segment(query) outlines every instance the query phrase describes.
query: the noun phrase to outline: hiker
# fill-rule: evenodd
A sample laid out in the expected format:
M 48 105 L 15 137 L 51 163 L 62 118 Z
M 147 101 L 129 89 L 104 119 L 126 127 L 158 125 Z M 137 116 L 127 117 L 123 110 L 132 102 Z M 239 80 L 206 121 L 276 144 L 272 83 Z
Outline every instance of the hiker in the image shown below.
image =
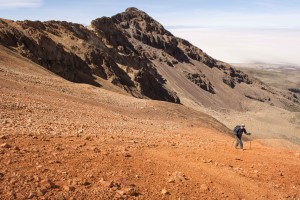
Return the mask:
M 251 135 L 251 133 L 247 133 L 246 128 L 245 130 L 245 125 L 243 124 L 239 125 L 238 125 L 234 128 L 233 133 L 234 131 L 234 136 L 235 136 L 237 140 L 235 146 L 235 148 L 239 147 L 237 146 L 240 145 L 240 149 L 245 150 L 243 149 L 242 134 L 245 133 L 247 135 Z

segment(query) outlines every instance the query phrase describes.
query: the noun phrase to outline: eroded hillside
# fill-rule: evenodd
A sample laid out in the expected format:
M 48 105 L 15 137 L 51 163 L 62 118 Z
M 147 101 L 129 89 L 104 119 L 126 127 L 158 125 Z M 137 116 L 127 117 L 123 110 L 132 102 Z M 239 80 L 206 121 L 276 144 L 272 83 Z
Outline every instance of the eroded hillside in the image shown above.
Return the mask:
M 278 91 L 270 87 L 225 63 L 212 58 L 198 48 L 188 42 L 173 35 L 160 24 L 144 12 L 134 8 L 129 8 L 124 12 L 111 17 L 104 17 L 93 20 L 88 28 L 81 25 L 67 22 L 53 21 L 42 22 L 36 21 L 12 21 L 2 19 L 0 23 L 0 43 L 21 55 L 46 68 L 66 79 L 73 82 L 86 83 L 123 93 L 124 91 L 138 98 L 147 98 L 185 104 L 190 107 L 206 107 L 216 109 L 224 109 L 245 110 L 244 102 L 257 101 L 294 111 L 299 110 L 299 97 L 291 93 Z
M 221 123 L 209 116 L 181 105 L 158 101 L 139 99 L 116 93 L 94 86 L 69 82 L 10 50 L 0 46 L 0 199 L 179 199 L 300 199 L 299 152 L 278 148 L 265 147 L 257 140 L 252 141 L 251 148 L 249 140 L 245 142 L 245 151 L 232 148 L 233 138 L 228 135 L 229 130 Z

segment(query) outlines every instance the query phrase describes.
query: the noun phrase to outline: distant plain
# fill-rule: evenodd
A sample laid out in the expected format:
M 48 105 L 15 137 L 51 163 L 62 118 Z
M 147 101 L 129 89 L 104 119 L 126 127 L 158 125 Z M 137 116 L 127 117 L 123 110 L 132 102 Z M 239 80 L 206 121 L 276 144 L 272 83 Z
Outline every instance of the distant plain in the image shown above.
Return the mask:
M 285 89 L 293 88 L 300 89 L 300 66 L 278 65 L 280 64 L 231 64 L 234 66 L 239 69 L 256 78 L 264 82 L 265 83 L 277 88 L 287 90 Z

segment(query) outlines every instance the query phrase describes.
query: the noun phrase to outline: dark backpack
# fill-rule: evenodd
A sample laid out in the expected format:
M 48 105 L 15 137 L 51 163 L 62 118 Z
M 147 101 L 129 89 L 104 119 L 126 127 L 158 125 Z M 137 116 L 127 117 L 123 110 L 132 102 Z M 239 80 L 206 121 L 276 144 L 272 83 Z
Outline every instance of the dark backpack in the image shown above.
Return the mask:
M 236 135 L 240 129 L 240 126 L 236 126 L 233 130 L 233 131 Z

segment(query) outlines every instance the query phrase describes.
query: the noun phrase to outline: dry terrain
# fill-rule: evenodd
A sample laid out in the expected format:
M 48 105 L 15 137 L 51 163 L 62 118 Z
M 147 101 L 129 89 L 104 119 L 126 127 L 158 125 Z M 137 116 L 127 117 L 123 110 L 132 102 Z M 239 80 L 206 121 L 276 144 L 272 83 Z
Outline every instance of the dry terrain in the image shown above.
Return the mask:
M 5 47 L 58 75 L 72 82 L 89 84 L 120 93 L 127 93 L 135 97 L 172 102 L 195 108 L 225 109 L 246 112 L 245 104 L 255 101 L 292 111 L 300 111 L 300 97 L 291 92 L 278 90 L 269 86 L 228 64 L 213 58 L 197 47 L 185 40 L 177 37 L 164 28 L 161 24 L 146 13 L 136 8 L 130 8 L 111 17 L 103 17 L 93 20 L 88 27 L 76 23 L 61 21 L 14 21 L 0 18 L 0 44 Z
M 244 123 L 255 139 L 264 139 L 268 144 L 271 139 L 284 146 L 294 150 L 294 144 L 300 144 L 300 94 L 267 85 L 254 77 L 260 78 L 267 83 L 285 86 L 299 83 L 299 74 L 295 67 L 294 73 L 271 66 L 262 71 L 256 70 L 255 74 L 249 75 L 231 65 L 212 58 L 203 51 L 185 40 L 177 37 L 168 31 L 158 22 L 146 13 L 136 8 L 128 8 L 123 12 L 110 17 L 103 17 L 93 20 L 88 27 L 76 23 L 61 21 L 14 21 L 0 18 L 0 43 L 2 49 L 7 49 L 39 65 L 38 68 L 44 68 L 65 79 L 77 83 L 85 83 L 80 86 L 86 88 L 87 97 L 92 91 L 96 91 L 100 88 L 127 96 L 132 96 L 143 99 L 151 99 L 177 103 L 202 112 L 214 117 L 231 129 L 237 124 Z M 53 85 L 52 80 L 48 80 L 44 75 L 47 85 Z M 3 54 L 2 59 L 8 59 Z M 19 69 L 23 73 L 24 69 Z M 68 91 L 64 89 L 64 94 Z M 99 100 L 99 96 L 94 98 Z
M 229 127 L 234 127 L 234 125 L 242 122 L 247 124 L 248 130 L 253 133 L 253 137 L 258 138 L 263 140 L 264 144 L 274 145 L 274 141 L 278 145 L 292 149 L 299 148 L 300 142 L 300 113 L 293 110 L 289 111 L 272 106 L 270 106 L 258 101 L 244 102 L 245 112 L 238 112 L 230 110 L 220 111 L 218 112 L 210 110 L 206 110 L 206 112 L 213 116 Z M 252 76 L 261 80 L 265 83 L 280 90 L 287 90 L 292 88 L 296 91 L 295 95 L 297 95 L 300 88 L 300 68 L 298 67 L 270 64 L 233 64 L 234 66 Z
M 298 66 L 279 65 L 265 64 L 233 64 L 235 67 L 261 80 L 269 85 L 282 89 L 286 90 L 290 88 L 295 88 L 299 90 L 300 90 L 300 67 Z
M 262 145 L 259 140 L 245 141 L 246 151 L 232 148 L 233 139 L 228 128 L 213 118 L 203 113 L 181 105 L 164 102 L 134 98 L 128 95 L 120 94 L 90 85 L 69 82 L 28 60 L 1 47 L 0 56 L 0 199 L 188 199 L 300 199 L 300 151 Z M 278 141 L 270 141 L 273 145 Z

